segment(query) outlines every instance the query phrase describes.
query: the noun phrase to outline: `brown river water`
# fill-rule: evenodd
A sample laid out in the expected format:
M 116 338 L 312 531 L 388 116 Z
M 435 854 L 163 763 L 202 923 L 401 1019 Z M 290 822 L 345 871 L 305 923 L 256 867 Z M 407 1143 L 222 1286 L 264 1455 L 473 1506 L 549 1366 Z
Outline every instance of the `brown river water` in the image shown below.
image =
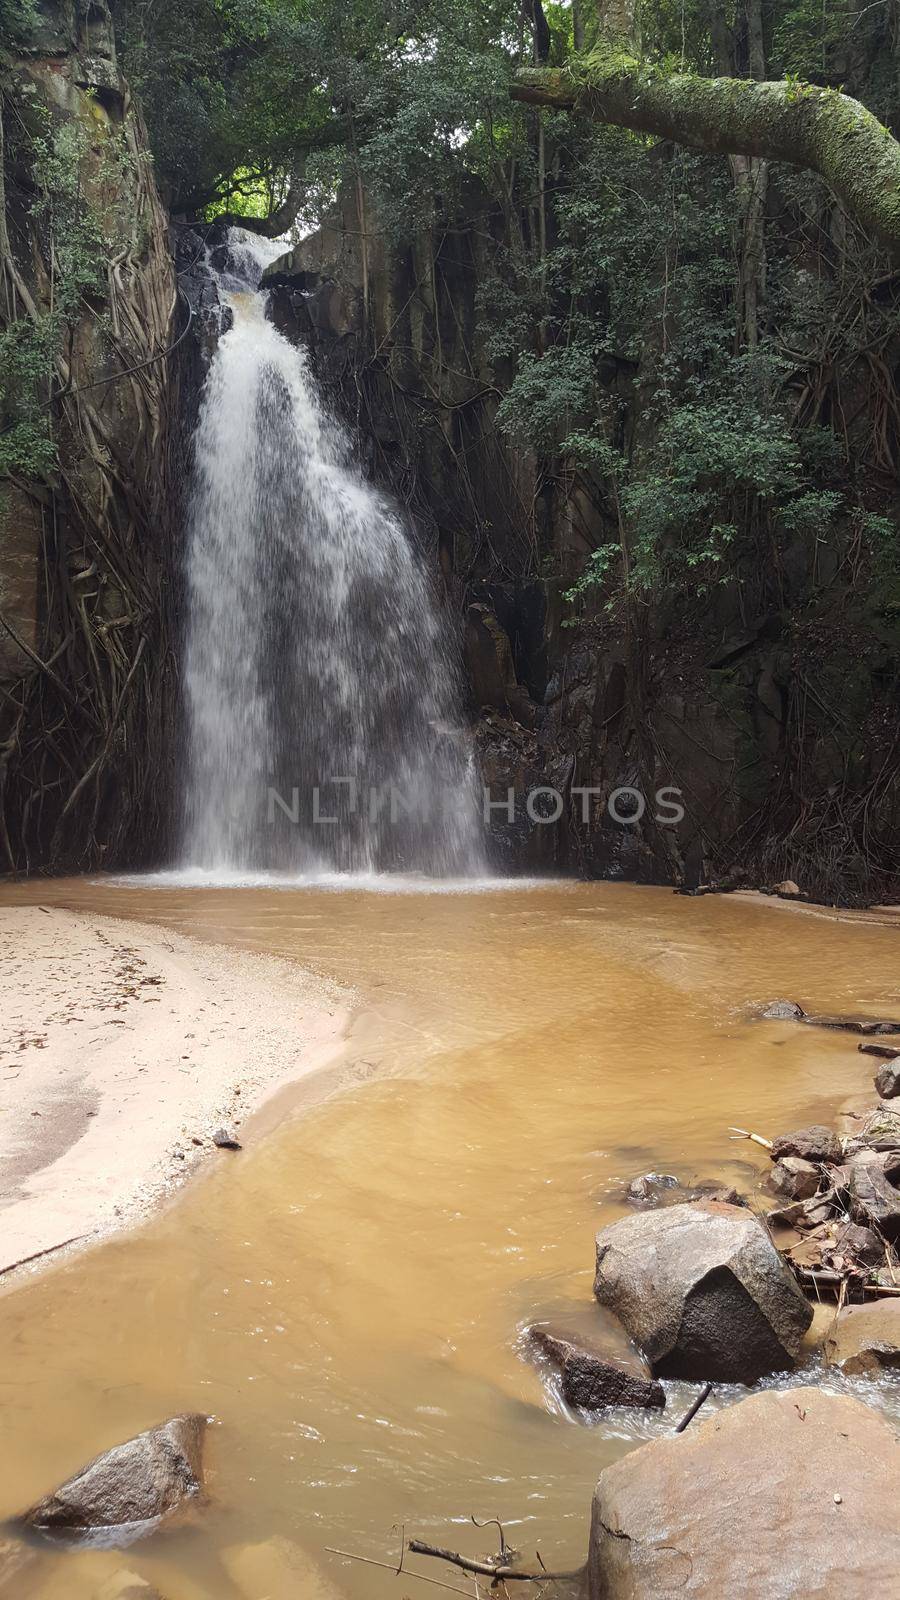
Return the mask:
M 896 1010 L 900 992 L 899 928 L 728 897 L 680 898 L 665 890 L 578 883 L 455 894 L 308 890 L 151 888 L 74 880 L 4 889 L 3 902 L 37 901 L 161 924 L 209 941 L 290 957 L 358 991 L 359 1008 L 347 1046 L 361 1081 L 328 1101 L 291 1111 L 253 1148 L 214 1166 L 144 1227 L 71 1260 L 0 1297 L 0 1376 L 3 1422 L 0 1519 L 42 1494 L 94 1453 L 179 1410 L 205 1410 L 217 1419 L 208 1439 L 210 1501 L 193 1523 L 134 1546 L 123 1559 L 173 1600 L 288 1600 L 264 1575 L 233 1585 L 235 1547 L 283 1535 L 303 1550 L 346 1600 L 426 1595 L 422 1584 L 327 1554 L 327 1545 L 391 1561 L 400 1530 L 472 1552 L 490 1547 L 493 1536 L 465 1526 L 471 1516 L 503 1518 L 511 1543 L 559 1567 L 583 1560 L 592 1487 L 601 1467 L 645 1438 L 670 1430 L 695 1391 L 672 1383 L 663 1415 L 615 1413 L 588 1424 L 567 1415 L 519 1352 L 521 1327 L 547 1313 L 590 1314 L 594 1231 L 623 1211 L 622 1184 L 651 1166 L 692 1180 L 721 1175 L 749 1188 L 768 1167 L 761 1149 L 728 1140 L 732 1123 L 768 1134 L 824 1117 L 871 1083 L 872 1066 L 851 1037 L 752 1018 L 752 1007 L 780 995 L 828 1011 Z M 40 1555 L 22 1575 L 14 1595 L 89 1600 L 121 1556 L 80 1551 Z M 897 1386 L 870 1395 L 897 1414 Z M 319 1593 L 308 1576 L 290 1593 Z

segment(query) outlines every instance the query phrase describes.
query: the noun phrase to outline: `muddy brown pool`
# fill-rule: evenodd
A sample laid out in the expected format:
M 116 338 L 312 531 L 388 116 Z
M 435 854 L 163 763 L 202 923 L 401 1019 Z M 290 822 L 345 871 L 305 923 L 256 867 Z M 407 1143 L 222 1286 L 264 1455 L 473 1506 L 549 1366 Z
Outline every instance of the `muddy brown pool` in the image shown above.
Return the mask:
M 529 1320 L 575 1301 L 590 1307 L 594 1231 L 622 1211 L 622 1183 L 652 1166 L 692 1179 L 723 1175 L 748 1187 L 768 1164 L 762 1151 L 728 1140 L 732 1123 L 770 1133 L 832 1115 L 839 1102 L 870 1084 L 872 1066 L 851 1037 L 750 1019 L 753 1005 L 784 994 L 813 1010 L 870 1012 L 898 1006 L 900 929 L 832 914 L 806 914 L 737 897 L 680 898 L 664 890 L 577 884 L 459 893 L 150 887 L 69 881 L 2 889 L 3 903 L 39 902 L 171 926 L 201 939 L 287 956 L 355 990 L 358 1006 L 346 1047 L 359 1081 L 336 1097 L 305 1110 L 280 1101 L 278 1126 L 237 1158 L 217 1163 L 149 1224 L 0 1296 L 0 1517 L 12 1515 L 98 1451 L 179 1410 L 205 1410 L 217 1419 L 209 1439 L 210 1503 L 194 1524 L 133 1547 L 126 1561 L 172 1600 L 237 1598 L 225 1554 L 280 1535 L 300 1546 L 347 1599 L 425 1594 L 423 1587 L 325 1553 L 330 1545 L 390 1561 L 400 1529 L 471 1551 L 486 1546 L 467 1518 L 501 1516 L 513 1543 L 563 1567 L 582 1560 L 592 1484 L 603 1465 L 654 1432 L 669 1430 L 693 1391 L 674 1383 L 662 1418 L 614 1414 L 587 1427 L 562 1413 L 520 1356 L 516 1335 Z M 10 1593 L 89 1600 L 114 1557 L 97 1551 L 40 1555 Z M 898 1412 L 897 1387 L 886 1386 L 877 1401 Z M 264 1578 L 250 1600 L 269 1600 Z

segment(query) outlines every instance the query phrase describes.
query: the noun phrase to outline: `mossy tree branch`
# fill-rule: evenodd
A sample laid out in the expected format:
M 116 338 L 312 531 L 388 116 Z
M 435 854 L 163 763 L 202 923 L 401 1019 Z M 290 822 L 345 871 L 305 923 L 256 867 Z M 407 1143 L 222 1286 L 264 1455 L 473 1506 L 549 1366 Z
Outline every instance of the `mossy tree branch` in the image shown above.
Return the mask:
M 596 120 L 655 135 L 708 152 L 782 160 L 820 173 L 861 226 L 900 255 L 900 143 L 860 102 L 838 92 L 794 81 L 761 82 L 732 78 L 712 79 L 685 73 L 669 75 L 641 61 L 625 45 L 603 42 L 564 69 L 528 68 L 518 72 L 511 91 L 515 100 L 561 110 L 585 109 Z

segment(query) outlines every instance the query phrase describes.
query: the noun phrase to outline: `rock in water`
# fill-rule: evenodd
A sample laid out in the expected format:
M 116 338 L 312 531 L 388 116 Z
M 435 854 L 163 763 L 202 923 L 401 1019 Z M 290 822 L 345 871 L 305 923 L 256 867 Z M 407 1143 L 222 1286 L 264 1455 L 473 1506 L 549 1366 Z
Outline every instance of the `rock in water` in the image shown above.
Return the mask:
M 679 1186 L 678 1178 L 671 1174 L 648 1172 L 632 1179 L 627 1188 L 625 1198 L 627 1203 L 640 1206 L 656 1206 L 662 1203 L 666 1191 L 676 1190 Z
M 98 1591 L 96 1600 L 162 1600 L 158 1590 L 137 1574 L 132 1572 L 122 1572 L 116 1574 Z
M 175 1417 L 98 1456 L 71 1479 L 24 1514 L 22 1521 L 30 1528 L 57 1534 L 157 1521 L 183 1502 L 199 1493 L 202 1486 L 202 1455 L 207 1418 L 199 1414 L 187 1414 Z
M 900 1369 L 900 1299 L 884 1298 L 865 1304 L 845 1308 L 825 1339 L 824 1351 L 827 1361 L 849 1375 L 877 1376 L 886 1369 Z
M 794 1132 L 778 1136 L 772 1142 L 771 1158 L 776 1161 L 789 1157 L 799 1158 L 808 1162 L 839 1163 L 842 1158 L 842 1141 L 829 1127 L 813 1125 Z
M 778 999 L 766 1005 L 760 1014 L 763 1020 L 801 1020 L 805 1014 L 799 1004 L 790 1000 Z
M 650 1442 L 632 1451 L 602 1473 L 594 1497 L 588 1568 L 590 1600 L 657 1600 L 676 1595 L 701 1600 L 865 1600 L 896 1593 L 900 1560 L 900 1439 L 885 1418 L 859 1400 L 807 1387 L 758 1394 L 692 1425 L 685 1434 Z
M 890 1046 L 868 1043 L 860 1043 L 857 1048 L 859 1052 L 871 1055 L 889 1061 L 900 1058 L 900 1048 Z
M 879 1067 L 874 1080 L 876 1090 L 881 1099 L 885 1100 L 900 1096 L 900 1060 L 896 1059 L 887 1060 Z
M 544 1352 L 561 1374 L 563 1396 L 569 1405 L 595 1410 L 615 1406 L 627 1406 L 639 1408 L 660 1408 L 665 1406 L 665 1392 L 641 1356 L 629 1348 L 623 1334 L 620 1348 L 606 1348 L 601 1339 L 593 1340 L 547 1325 L 534 1325 L 528 1334 L 536 1346 Z
M 746 1209 L 713 1202 L 700 1202 L 627 1217 L 597 1234 L 595 1292 L 598 1301 L 616 1314 L 658 1375 L 749 1383 L 770 1372 L 793 1367 L 813 1311 L 761 1225 Z

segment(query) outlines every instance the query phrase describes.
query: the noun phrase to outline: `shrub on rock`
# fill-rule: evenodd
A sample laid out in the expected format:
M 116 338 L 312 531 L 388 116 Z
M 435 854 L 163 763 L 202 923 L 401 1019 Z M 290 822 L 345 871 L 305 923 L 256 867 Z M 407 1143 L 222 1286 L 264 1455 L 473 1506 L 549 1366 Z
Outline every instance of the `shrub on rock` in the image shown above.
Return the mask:
M 792 1368 L 812 1317 L 811 1307 L 760 1223 L 745 1209 L 714 1202 L 700 1202 L 626 1217 L 597 1234 L 595 1294 L 600 1304 L 612 1310 L 647 1357 L 656 1375 L 750 1383 L 770 1372 Z

